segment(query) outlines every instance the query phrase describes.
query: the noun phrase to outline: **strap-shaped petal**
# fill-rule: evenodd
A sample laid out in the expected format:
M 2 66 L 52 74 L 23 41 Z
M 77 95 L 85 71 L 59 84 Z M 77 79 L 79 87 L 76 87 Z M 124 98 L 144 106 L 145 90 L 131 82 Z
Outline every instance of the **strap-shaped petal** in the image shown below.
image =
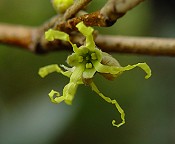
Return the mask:
M 81 81 L 82 75 L 83 73 L 85 68 L 84 64 L 81 64 L 76 67 L 75 68 L 70 78 L 70 82 L 78 83 L 76 82 Z
M 116 100 L 112 100 L 108 97 L 104 96 L 98 89 L 96 85 L 92 82 L 90 85 L 93 91 L 94 91 L 102 98 L 107 102 L 115 105 L 115 106 L 121 115 L 122 122 L 118 124 L 115 124 L 116 121 L 114 119 L 112 122 L 113 126 L 115 126 L 119 127 L 125 123 L 125 114 L 123 110 L 120 106 Z
M 69 105 L 72 104 L 72 100 L 74 99 L 74 96 L 77 90 L 77 88 L 79 84 L 77 83 L 69 82 L 71 83 L 69 83 L 64 87 L 63 91 L 63 95 L 61 96 L 60 97 L 60 93 L 56 91 L 53 90 L 48 94 L 50 98 L 53 103 L 57 103 L 57 104 L 63 101 L 67 104 Z
M 127 71 L 132 69 L 136 67 L 140 67 L 141 69 L 145 71 L 146 74 L 145 79 L 148 79 L 151 75 L 151 70 L 149 66 L 145 63 L 140 63 L 133 65 L 129 65 L 125 67 L 119 67 L 119 70 L 122 71 Z
M 64 100 L 66 104 L 71 105 L 72 104 L 72 100 L 73 100 L 78 87 L 78 83 L 70 82 L 64 87 L 63 92 L 63 96 L 65 99 Z
M 83 71 L 83 76 L 82 77 L 86 79 L 93 78 L 94 75 L 96 71 L 95 68 L 91 68 L 89 69 L 85 69 L 84 73 Z
M 57 39 L 65 41 L 67 41 L 72 45 L 74 52 L 76 52 L 78 48 L 76 44 L 73 44 L 70 40 L 69 35 L 67 33 L 56 30 L 50 29 L 49 30 L 45 32 L 45 39 L 49 41 L 53 41 L 53 40 Z
M 104 65 L 98 62 L 93 62 L 93 64 L 95 68 L 97 71 L 97 72 L 102 73 L 108 73 L 117 75 L 122 73 L 122 72 L 130 70 L 136 67 L 140 67 L 142 69 L 146 72 L 146 74 L 145 78 L 148 79 L 151 75 L 151 70 L 147 64 L 145 63 L 140 63 L 133 65 L 129 65 L 125 67 L 121 67 L 111 66 Z
M 55 72 L 61 73 L 62 74 L 67 77 L 71 77 L 70 76 L 72 72 L 70 71 L 65 71 L 65 72 L 62 70 L 61 69 L 57 64 L 53 64 L 51 65 L 50 65 L 40 68 L 38 74 L 43 78 L 49 74 Z
M 95 44 L 92 33 L 93 33 L 94 29 L 92 27 L 88 27 L 82 22 L 81 22 L 76 25 L 76 26 L 81 33 L 86 37 L 86 46 L 90 51 L 94 51 L 95 49 Z
M 70 41 L 69 36 L 68 34 L 57 30 L 49 29 L 49 30 L 45 32 L 45 39 L 49 41 L 52 41 L 56 39 L 67 41 Z

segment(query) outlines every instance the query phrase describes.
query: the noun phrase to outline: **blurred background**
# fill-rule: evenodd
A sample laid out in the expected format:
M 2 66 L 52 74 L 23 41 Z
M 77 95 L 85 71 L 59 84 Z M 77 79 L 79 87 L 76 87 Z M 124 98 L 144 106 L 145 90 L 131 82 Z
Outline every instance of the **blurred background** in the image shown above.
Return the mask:
M 64 85 L 68 83 L 69 79 L 58 74 L 52 74 L 43 79 L 38 76 L 38 69 L 43 66 L 54 63 L 61 64 L 65 64 L 65 58 L 72 52 L 62 51 L 42 55 L 38 55 L 10 46 L 0 45 L 0 144 L 87 144 L 91 143 L 112 144 L 116 143 L 123 144 L 175 144 L 175 94 L 174 90 L 175 78 L 175 58 L 171 57 L 149 56 L 126 54 L 112 54 L 123 66 L 140 62 L 145 62 L 152 68 L 152 77 L 146 81 L 144 78 L 145 73 L 140 69 L 136 69 L 126 72 L 114 81 L 106 81 L 102 76 L 97 75 L 94 80 L 103 94 L 117 100 L 126 113 L 126 124 L 118 128 L 112 126 L 111 121 L 113 119 L 120 121 L 120 116 L 113 105 L 107 103 L 102 99 L 88 87 L 84 86 L 79 87 L 72 106 L 69 106 L 64 103 L 56 105 L 50 102 L 47 94 L 53 89 L 61 92 Z M 175 3 L 173 0 L 149 0 L 144 2 L 129 12 L 123 17 L 113 26 L 109 28 L 98 28 L 101 34 L 140 36 L 171 37 L 175 37 L 175 9 L 174 11 Z M 0 0 L 0 22 L 33 26 L 39 26 L 55 14 L 49 0 L 17 0 Z M 105 0 L 94 0 L 88 8 L 89 13 L 103 7 Z

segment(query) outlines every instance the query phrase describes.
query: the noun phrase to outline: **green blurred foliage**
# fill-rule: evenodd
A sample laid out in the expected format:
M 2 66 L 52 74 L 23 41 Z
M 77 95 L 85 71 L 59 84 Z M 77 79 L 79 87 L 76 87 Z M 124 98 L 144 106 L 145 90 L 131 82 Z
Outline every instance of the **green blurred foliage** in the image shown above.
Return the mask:
M 174 136 L 175 130 L 175 116 L 174 112 L 175 108 L 174 85 L 175 78 L 174 75 L 175 71 L 174 58 L 166 57 L 158 57 L 123 54 L 113 54 L 119 61 L 123 65 L 132 64 L 140 62 L 147 62 L 151 67 L 153 74 L 151 78 L 147 80 L 144 79 L 144 73 L 139 69 L 127 72 L 122 75 L 114 81 L 108 81 L 99 75 L 96 76 L 95 81 L 99 88 L 105 95 L 116 99 L 125 111 L 126 115 L 126 124 L 119 128 L 113 127 L 111 123 L 112 119 L 120 120 L 120 116 L 114 107 L 104 101 L 86 86 L 80 86 L 72 106 L 68 106 L 63 103 L 56 105 L 52 104 L 46 94 L 52 89 L 60 91 L 68 81 L 68 79 L 57 74 L 53 74 L 44 79 L 40 78 L 37 73 L 39 68 L 46 65 L 54 63 L 61 64 L 65 64 L 65 58 L 71 53 L 66 51 L 50 53 L 45 55 L 36 55 L 12 46 L 8 46 L 0 45 L 0 144 L 29 144 L 33 143 L 42 144 L 66 144 L 70 143 L 81 144 L 97 143 L 106 144 L 120 143 L 125 144 L 153 144 L 157 143 L 162 144 L 174 144 L 175 140 Z M 16 24 L 35 26 L 40 25 L 55 14 L 49 1 L 33 0 L 20 0 L 16 1 L 12 0 L 0 0 L 0 22 L 6 22 Z M 152 28 L 153 16 L 151 8 L 151 1 L 146 1 L 130 11 L 113 26 L 108 28 L 97 28 L 103 34 L 140 36 L 151 35 L 156 27 Z M 89 6 L 88 10 L 91 12 L 98 9 L 103 6 L 106 1 L 102 0 L 94 0 Z

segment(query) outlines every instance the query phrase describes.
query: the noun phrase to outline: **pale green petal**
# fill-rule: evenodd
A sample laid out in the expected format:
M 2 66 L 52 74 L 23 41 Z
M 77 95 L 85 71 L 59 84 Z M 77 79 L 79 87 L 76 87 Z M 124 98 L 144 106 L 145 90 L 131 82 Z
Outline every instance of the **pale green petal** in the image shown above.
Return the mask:
M 69 105 L 72 104 L 72 100 L 74 99 L 74 96 L 76 92 L 78 87 L 78 83 L 71 82 L 69 83 L 64 87 L 63 92 L 63 96 L 65 99 L 64 98 L 65 103 Z
M 52 65 L 45 66 L 39 69 L 39 70 L 38 74 L 42 77 L 44 77 L 51 73 L 56 72 L 61 72 L 61 68 L 56 64 L 52 64 Z
M 69 105 L 72 104 L 72 101 L 77 90 L 78 85 L 79 84 L 75 83 L 71 82 L 73 83 L 69 83 L 64 87 L 63 91 L 63 95 L 61 96 L 60 97 L 60 93 L 56 91 L 53 90 L 48 94 L 50 98 L 53 103 L 57 103 L 57 104 L 63 101 L 67 104 Z
M 77 54 L 83 56 L 87 54 L 88 54 L 89 50 L 88 48 L 84 46 L 80 46 L 76 52 Z
M 64 101 L 65 97 L 64 96 L 60 96 L 59 92 L 52 90 L 50 90 L 52 91 L 48 94 L 50 98 L 53 103 L 59 103 L 63 101 Z M 54 99 L 54 97 L 55 97 L 55 98 Z
M 83 57 L 79 55 L 76 53 L 72 53 L 69 57 L 68 55 L 67 62 L 70 66 L 77 66 L 79 64 L 81 64 L 79 63 L 83 61 Z
M 49 74 L 55 72 L 57 72 L 63 74 L 65 76 L 70 77 L 70 76 L 72 72 L 69 71 L 65 71 L 65 72 L 61 70 L 61 69 L 57 64 L 53 64 L 51 65 L 45 66 L 39 69 L 39 70 L 38 74 L 43 78 Z
M 125 67 L 120 67 L 119 70 L 121 71 L 125 71 L 130 70 L 136 67 L 139 67 L 145 71 L 146 73 L 145 79 L 148 79 L 151 75 L 151 70 L 149 66 L 145 63 L 140 63 L 133 65 L 129 65 Z
M 114 104 L 117 109 L 121 115 L 122 122 L 118 124 L 115 124 L 115 120 L 112 121 L 113 126 L 117 126 L 118 127 L 124 124 L 125 122 L 125 114 L 123 110 L 120 106 L 116 100 L 112 100 L 108 97 L 104 96 L 98 89 L 96 85 L 92 82 L 90 85 L 93 91 L 94 91 L 101 97 L 106 101 L 109 103 Z
M 82 79 L 81 79 L 83 71 L 84 71 L 84 65 L 80 65 L 76 67 L 74 67 L 74 71 L 72 73 L 70 77 L 70 82 L 64 87 L 63 91 L 63 95 L 65 103 L 70 105 L 71 103 L 72 105 L 72 101 L 74 98 L 74 96 L 77 90 L 78 85 L 82 83 Z
M 79 81 L 81 81 L 82 75 L 84 71 L 85 67 L 84 64 L 81 64 L 76 67 L 75 68 L 70 78 L 70 82 L 77 83 Z
M 96 71 L 95 68 L 91 68 L 89 69 L 85 69 L 85 71 L 83 73 L 83 78 L 87 79 L 92 78 L 93 78 L 94 75 Z
M 88 27 L 82 22 L 81 22 L 76 25 L 76 26 L 81 33 L 86 37 L 86 46 L 90 51 L 94 51 L 95 47 L 95 44 L 92 33 L 93 33 L 94 29 L 92 27 Z
M 104 65 L 98 62 L 94 62 L 93 64 L 96 70 L 100 73 L 108 73 L 117 75 L 122 73 L 122 72 L 130 70 L 136 67 L 140 67 L 142 69 L 146 72 L 146 74 L 145 78 L 148 79 L 151 75 L 151 70 L 147 64 L 145 63 L 140 63 L 133 65 L 129 65 L 125 67 L 121 67 L 111 66 Z
M 78 48 L 76 44 L 73 44 L 70 40 L 69 35 L 67 33 L 56 30 L 50 29 L 49 30 L 45 32 L 45 39 L 49 41 L 53 41 L 53 40 L 57 39 L 65 41 L 67 41 L 72 45 L 74 52 L 76 52 Z
M 95 68 L 97 72 L 102 73 L 106 73 L 115 74 L 119 73 L 118 67 L 119 69 L 119 67 L 112 66 L 104 65 L 97 61 L 92 61 L 93 65 Z M 117 71 L 116 69 L 117 67 Z
M 45 32 L 45 39 L 49 41 L 52 41 L 56 39 L 62 40 L 65 41 L 69 41 L 67 42 L 71 41 L 69 39 L 69 35 L 67 33 L 56 30 L 50 29 L 49 30 Z

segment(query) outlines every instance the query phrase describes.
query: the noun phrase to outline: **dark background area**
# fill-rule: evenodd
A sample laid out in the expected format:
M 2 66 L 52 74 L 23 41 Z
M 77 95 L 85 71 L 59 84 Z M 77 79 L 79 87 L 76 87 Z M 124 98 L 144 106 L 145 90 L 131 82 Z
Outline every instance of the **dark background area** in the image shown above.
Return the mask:
M 61 92 L 63 87 L 70 80 L 59 74 L 53 74 L 43 79 L 38 76 L 38 69 L 43 66 L 54 63 L 61 64 L 65 64 L 66 57 L 72 52 L 62 51 L 51 53 L 44 55 L 36 55 L 12 46 L 0 45 L 0 144 L 83 144 L 95 143 L 108 144 L 113 144 L 117 143 L 122 144 L 174 144 L 175 140 L 174 136 L 175 132 L 175 96 L 174 91 L 175 75 L 175 58 L 171 57 L 152 56 L 148 56 L 128 54 L 121 54 L 111 53 L 123 66 L 140 62 L 145 62 L 152 68 L 152 77 L 146 81 L 144 78 L 144 73 L 141 69 L 136 69 L 126 72 L 114 81 L 108 81 L 99 75 L 96 76 L 94 80 L 103 94 L 117 100 L 126 113 L 126 124 L 118 128 L 112 126 L 111 121 L 113 119 L 120 120 L 120 116 L 114 107 L 104 101 L 88 87 L 84 86 L 79 87 L 72 106 L 69 106 L 64 103 L 56 105 L 51 102 L 47 95 L 52 88 Z M 130 11 L 114 25 L 108 28 L 98 28 L 99 32 L 103 34 L 119 35 L 138 36 L 175 37 L 175 2 L 172 0 L 162 0 L 156 1 L 150 0 L 142 3 L 138 6 Z M 55 13 L 49 1 L 35 0 L 20 0 L 16 1 L 12 0 L 0 0 L 0 22 L 33 26 L 40 25 L 54 15 Z M 104 0 L 94 0 L 89 7 L 90 12 L 102 7 L 106 1 Z

